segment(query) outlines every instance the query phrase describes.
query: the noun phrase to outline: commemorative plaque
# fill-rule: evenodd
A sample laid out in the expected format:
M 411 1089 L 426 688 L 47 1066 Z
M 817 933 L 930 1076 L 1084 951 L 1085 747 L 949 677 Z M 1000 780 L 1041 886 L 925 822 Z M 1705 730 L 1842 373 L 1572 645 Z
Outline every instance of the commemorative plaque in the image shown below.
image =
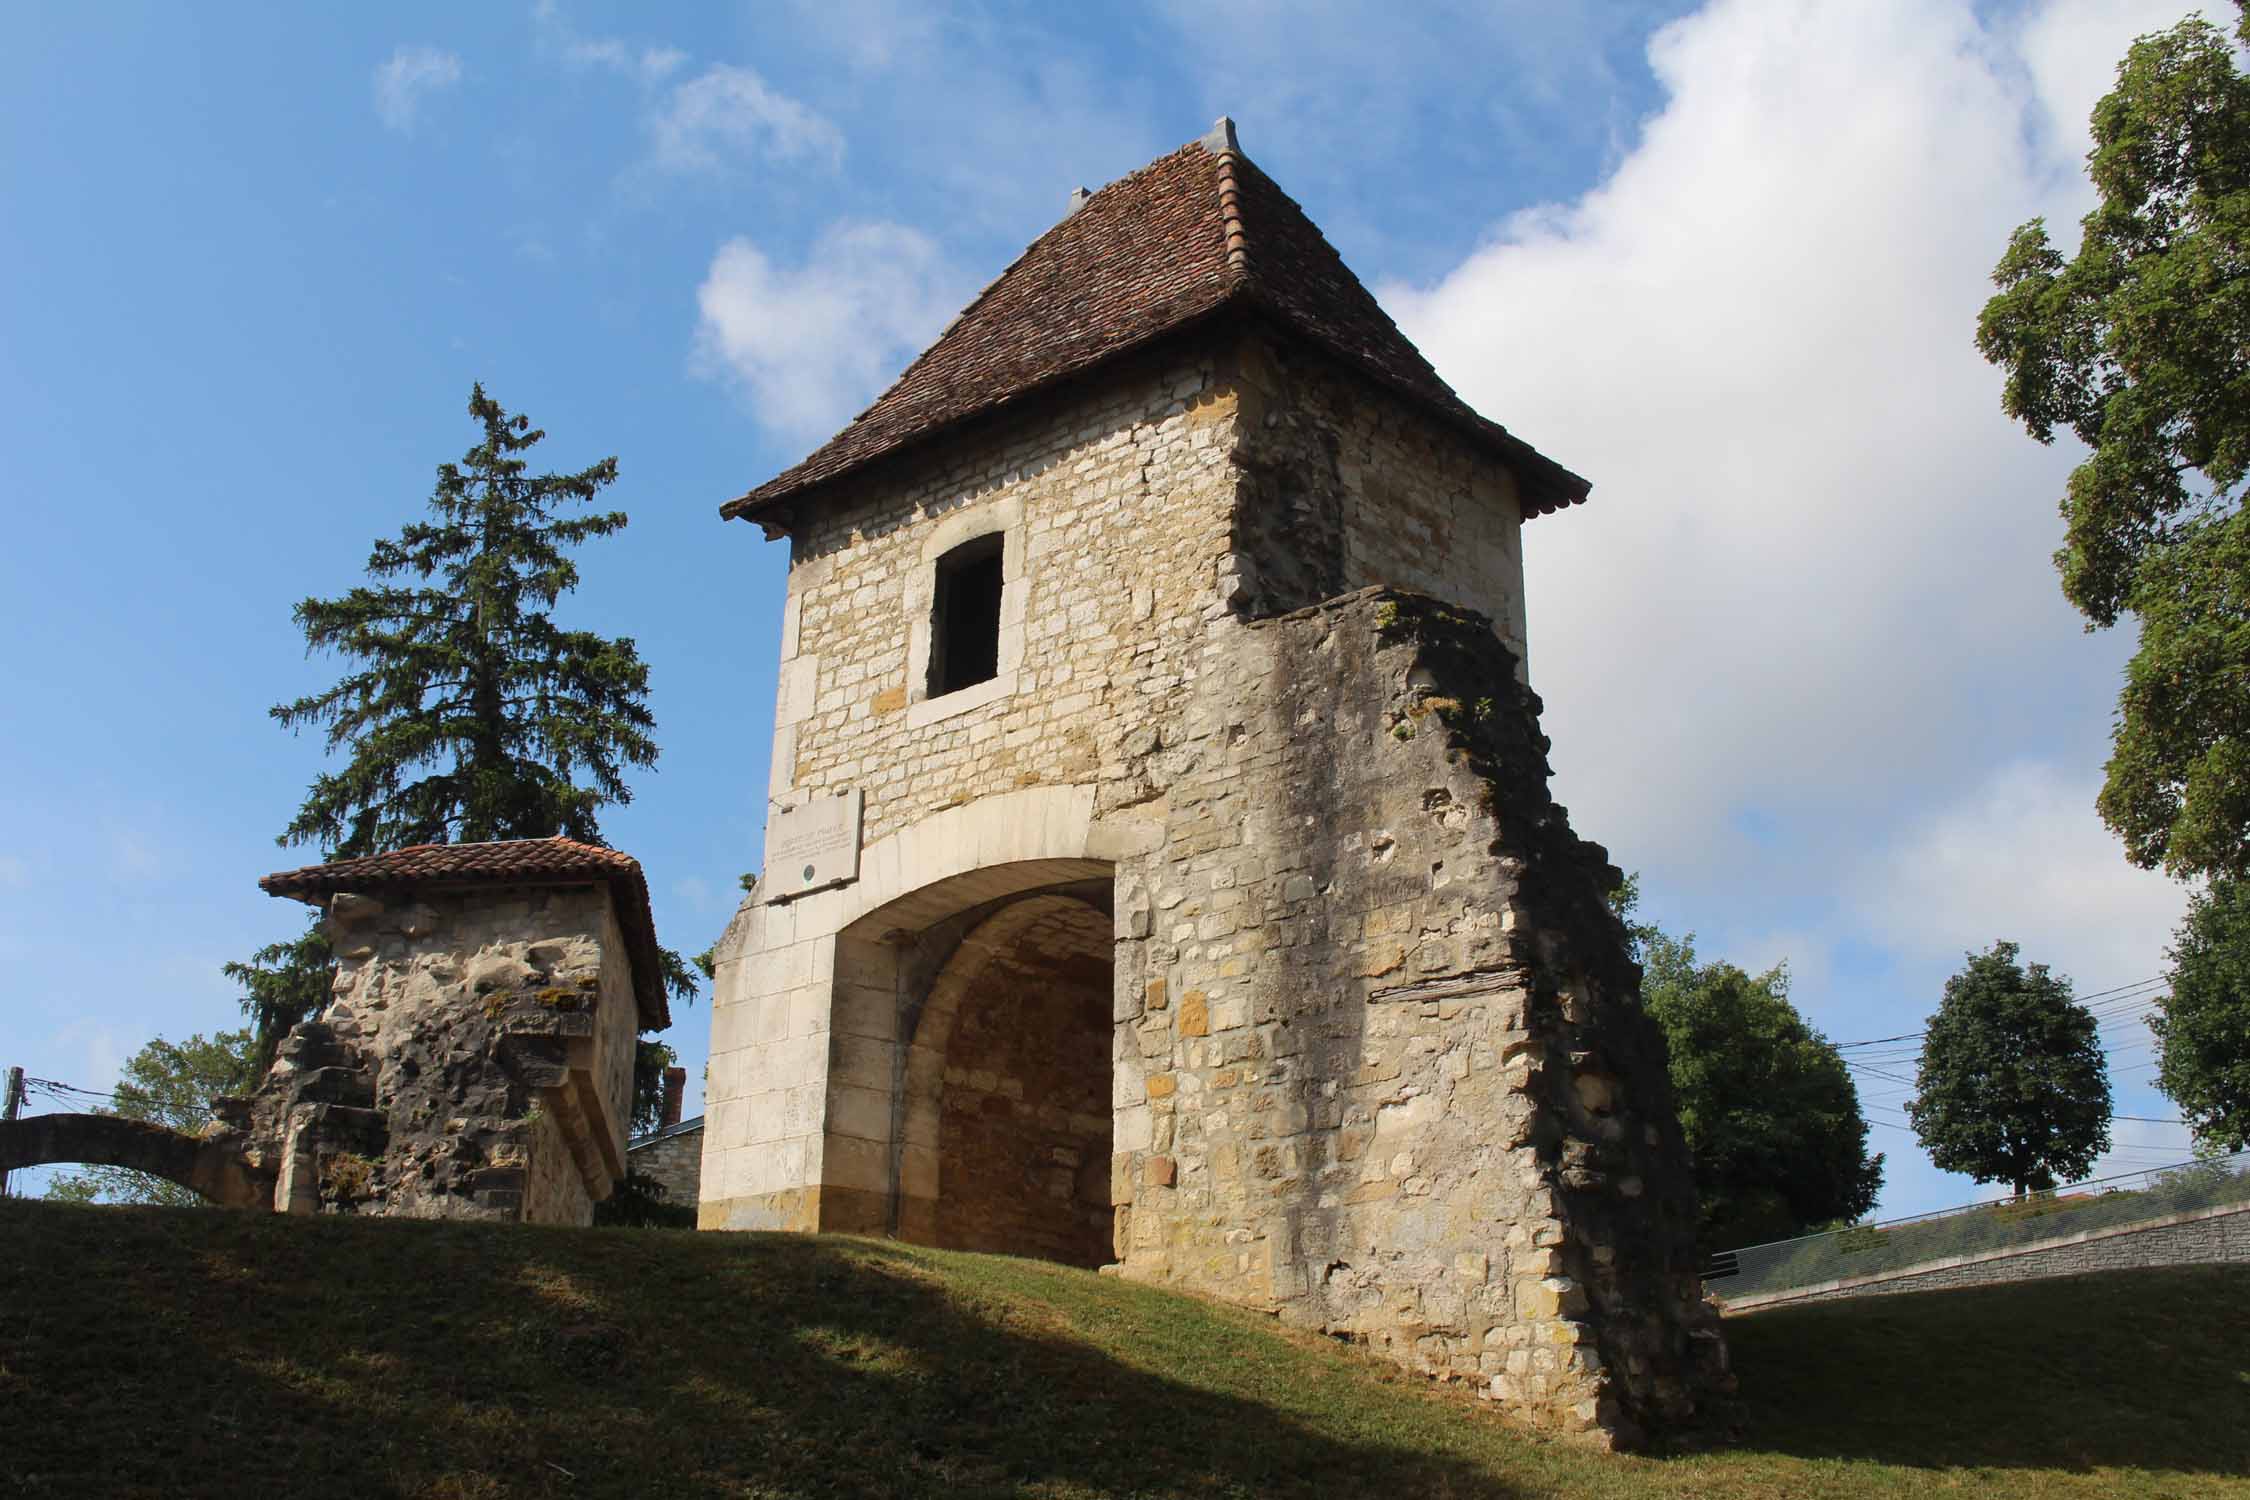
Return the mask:
M 784 902 L 806 894 L 854 882 L 858 878 L 863 820 L 864 793 L 856 788 L 841 795 L 815 797 L 792 808 L 775 813 L 770 822 L 762 884 L 770 902 Z

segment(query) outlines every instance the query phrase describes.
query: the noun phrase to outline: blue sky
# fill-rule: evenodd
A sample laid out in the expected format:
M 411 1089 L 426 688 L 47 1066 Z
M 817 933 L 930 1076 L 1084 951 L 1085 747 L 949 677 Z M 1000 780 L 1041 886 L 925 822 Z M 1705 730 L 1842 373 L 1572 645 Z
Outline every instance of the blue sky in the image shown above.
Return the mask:
M 420 512 L 436 465 L 468 447 L 471 381 L 547 428 L 552 468 L 617 454 L 629 531 L 588 551 L 569 621 L 635 638 L 650 664 L 664 760 L 603 827 L 649 868 L 660 934 L 689 952 L 715 937 L 760 846 L 783 553 L 714 509 L 798 458 L 877 389 L 1066 202 L 1234 114 L 1247 151 L 1292 192 L 1470 400 L 1596 481 L 1593 503 L 1530 531 L 1532 668 L 1577 826 L 1643 875 L 1650 915 L 1753 968 L 1787 957 L 1801 1006 L 1839 1041 L 1914 1029 L 1964 950 L 2010 936 L 2096 992 L 2157 975 L 2180 890 L 2128 869 L 2090 811 L 2125 639 L 2082 635 L 2048 567 L 2064 455 L 2007 426 L 1968 333 L 2008 227 L 2084 211 L 2082 119 L 2126 43 L 2185 7 L 2092 0 L 2015 7 L 1754 0 L 1655 6 L 1280 4 L 919 8 L 882 1 L 660 8 L 45 6 L 14 11 L 0 71 L 0 429 L 10 455 L 0 819 L 0 1065 L 98 1087 L 142 1040 L 237 1024 L 220 963 L 293 931 L 298 912 L 257 892 L 256 876 L 317 857 L 273 845 L 319 763 L 319 745 L 275 729 L 265 709 L 333 678 L 289 625 L 292 602 L 350 586 L 372 541 Z M 1886 1126 L 1894 1214 L 1976 1197 Z M 2167 1118 L 2128 1007 L 2116 1034 L 2120 1110 Z M 2120 1125 L 2118 1170 L 2178 1158 L 2184 1130 Z M 709 1024 L 699 1003 L 671 1038 L 698 1063 Z

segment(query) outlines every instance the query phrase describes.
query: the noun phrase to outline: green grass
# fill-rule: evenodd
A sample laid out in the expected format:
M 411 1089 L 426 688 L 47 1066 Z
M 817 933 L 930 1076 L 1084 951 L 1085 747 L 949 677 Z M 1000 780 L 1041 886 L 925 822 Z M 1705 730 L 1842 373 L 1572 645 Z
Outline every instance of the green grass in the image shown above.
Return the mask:
M 1470 1398 L 1250 1314 L 1037 1263 L 847 1239 L 278 1218 L 204 1210 L 125 1210 L 0 1201 L 0 1495 L 83 1496 L 995 1496 L 1767 1497 L 1958 1494 L 2010 1496 L 2250 1496 L 2250 1267 L 2161 1270 L 1777 1310 L 1728 1322 L 1749 1425 L 1735 1447 L 1679 1459 L 1607 1458 L 1531 1439 Z

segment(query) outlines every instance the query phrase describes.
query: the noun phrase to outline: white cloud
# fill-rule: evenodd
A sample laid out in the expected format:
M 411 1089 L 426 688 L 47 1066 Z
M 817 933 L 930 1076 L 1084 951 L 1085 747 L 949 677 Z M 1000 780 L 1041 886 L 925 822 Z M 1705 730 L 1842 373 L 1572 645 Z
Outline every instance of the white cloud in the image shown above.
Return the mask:
M 799 102 L 768 87 L 754 70 L 720 63 L 675 87 L 650 118 L 654 162 L 663 169 L 678 172 L 715 170 L 747 159 L 836 167 L 844 152 L 843 135 L 831 122 Z
M 706 370 L 731 376 L 742 384 L 760 421 L 790 437 L 808 441 L 828 436 L 931 340 L 961 303 L 960 282 L 932 239 L 916 230 L 889 223 L 844 223 L 825 230 L 800 266 L 779 266 L 747 238 L 732 239 L 717 252 L 699 291 L 698 359 Z
M 387 128 L 409 134 L 415 125 L 422 102 L 430 94 L 457 85 L 461 76 L 461 62 L 454 53 L 430 46 L 400 47 L 374 70 L 373 81 L 377 113 Z
M 538 43 L 572 70 L 599 69 L 614 72 L 647 86 L 660 83 L 689 61 L 687 52 L 664 45 L 636 45 L 614 37 L 588 37 L 580 34 L 562 14 L 553 0 L 540 0 L 532 9 Z
M 2073 978 L 2082 992 L 2105 990 L 2154 977 L 2163 969 L 2163 951 L 2186 906 L 2186 889 L 2161 875 L 2132 868 L 2091 808 L 2099 775 L 2068 775 L 2048 763 L 2018 762 L 2001 767 L 1959 799 L 1911 823 L 1850 877 L 1852 906 L 1901 953 L 1953 961 L 2004 938 L 2021 943 L 2026 961 L 2044 962 Z
M 1097 185 L 1130 171 L 1202 130 L 1192 119 L 1164 123 L 1167 106 L 1152 98 L 1144 76 L 1057 8 L 1008 14 L 992 8 L 936 8 L 906 0 L 792 0 L 791 29 L 849 72 L 853 136 L 881 143 L 898 208 L 946 224 L 949 241 L 989 234 L 995 252 L 1011 252 L 1064 214 L 1071 188 Z
M 2078 765 L 2094 754 L 2126 641 L 2082 636 L 2049 565 L 2066 454 L 2037 448 L 1998 411 L 1998 381 L 1970 342 L 1990 270 L 2014 224 L 2054 206 L 2084 139 L 2033 144 L 2024 122 L 2047 98 L 2039 74 L 1979 24 L 1966 0 L 1717 0 L 1652 38 L 1649 61 L 1668 98 L 1612 174 L 1584 196 L 1499 223 L 1487 245 L 1431 287 L 1384 291 L 1407 330 L 1476 405 L 1597 481 L 1592 502 L 1526 529 L 1532 679 L 1546 697 L 1559 788 L 1580 826 L 1658 886 L 1714 893 L 1752 928 L 1805 922 L 1807 895 L 1894 837 L 1899 809 L 1954 805 L 1997 766 L 2033 754 Z M 2082 48 L 2120 54 L 2133 34 L 2173 19 L 2165 0 L 2154 0 Z M 1787 858 L 1740 836 L 1731 820 L 1748 808 L 1777 825 Z M 2089 7 L 2062 4 L 2040 14 L 2056 27 Z
M 564 46 L 563 57 L 568 65 L 579 68 L 602 68 L 622 74 L 644 84 L 660 83 L 688 62 L 688 55 L 679 49 L 659 46 L 634 47 L 616 38 L 575 39 Z
M 911 0 L 792 0 L 793 27 L 803 31 L 859 69 L 879 71 L 899 63 L 930 57 L 941 49 L 945 19 L 936 8 Z

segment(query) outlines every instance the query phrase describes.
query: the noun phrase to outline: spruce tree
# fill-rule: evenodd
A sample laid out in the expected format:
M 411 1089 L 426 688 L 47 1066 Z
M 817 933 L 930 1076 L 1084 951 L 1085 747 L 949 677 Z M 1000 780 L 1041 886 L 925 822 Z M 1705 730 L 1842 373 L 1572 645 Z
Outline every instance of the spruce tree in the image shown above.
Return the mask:
M 329 861 L 414 845 L 563 836 L 600 845 L 599 809 L 631 801 L 626 769 L 652 766 L 659 754 L 646 701 L 648 672 L 632 640 L 561 628 L 550 611 L 580 580 L 569 550 L 625 527 L 623 511 L 568 514 L 617 479 L 617 460 L 610 456 L 574 474 L 532 473 L 526 455 L 546 434 L 487 396 L 480 383 L 472 389 L 468 410 L 483 436 L 459 463 L 440 464 L 429 516 L 375 543 L 366 568 L 372 581 L 333 599 L 306 598 L 293 611 L 310 652 L 333 652 L 351 664 L 334 686 L 273 708 L 273 718 L 294 731 L 316 726 L 342 766 L 319 774 L 278 843 L 317 845 Z M 269 1064 L 279 1037 L 325 1001 L 329 958 L 317 926 L 302 939 L 262 949 L 252 963 L 226 966 L 250 991 L 244 1006 L 258 1021 L 258 1059 Z M 644 1039 L 636 1071 L 634 1123 L 653 1121 L 671 1049 Z M 665 950 L 666 985 L 684 999 L 696 991 L 687 964 Z
M 623 770 L 654 765 L 658 753 L 646 700 L 648 671 L 630 640 L 559 628 L 549 613 L 580 577 L 566 550 L 624 528 L 624 512 L 560 515 L 562 507 L 589 502 L 618 476 L 614 456 L 574 474 L 530 474 L 525 454 L 546 436 L 522 416 L 511 416 L 477 385 L 468 406 L 485 437 L 459 464 L 440 464 L 429 520 L 408 523 L 396 539 L 377 540 L 366 569 L 375 581 L 335 599 L 306 598 L 294 611 L 310 651 L 339 653 L 357 664 L 332 687 L 271 710 L 286 728 L 323 728 L 328 751 L 347 754 L 343 767 L 318 776 L 282 842 L 319 844 L 330 859 L 348 858 L 411 845 L 563 836 L 599 844 L 598 808 L 631 801 Z
M 280 1041 L 292 1027 L 317 1012 L 328 998 L 333 976 L 333 950 L 316 914 L 307 929 L 294 940 L 270 944 L 256 951 L 248 962 L 227 962 L 221 971 L 246 989 L 241 1007 L 252 1020 L 250 1055 L 245 1087 L 254 1087 L 270 1068 Z

